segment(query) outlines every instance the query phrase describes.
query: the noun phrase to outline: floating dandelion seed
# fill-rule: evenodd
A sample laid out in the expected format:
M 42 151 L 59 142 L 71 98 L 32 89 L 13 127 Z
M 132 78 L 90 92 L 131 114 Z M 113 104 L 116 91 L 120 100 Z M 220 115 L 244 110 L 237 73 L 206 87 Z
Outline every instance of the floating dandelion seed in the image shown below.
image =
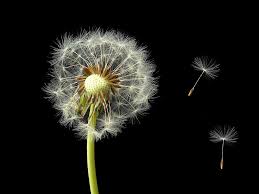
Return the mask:
M 94 194 L 98 193 L 95 169 L 94 154 L 94 141 L 99 140 L 109 134 L 115 136 L 124 125 L 127 119 L 134 119 L 150 108 L 150 102 L 157 91 L 157 82 L 153 75 L 156 66 L 147 60 L 147 52 L 142 48 L 138 48 L 135 41 L 119 33 L 95 31 L 93 32 L 83 32 L 77 37 L 65 35 L 62 40 L 58 42 L 58 48 L 54 49 L 52 64 L 51 81 L 44 89 L 47 93 L 54 106 L 61 114 L 60 122 L 65 125 L 70 125 L 83 138 L 87 138 L 87 145 L 88 169 L 91 193 Z
M 226 127 L 226 126 L 222 128 L 224 129 L 218 128 L 217 128 L 209 133 L 210 137 L 210 141 L 216 143 L 222 141 L 221 156 L 220 168 L 223 169 L 223 156 L 224 142 L 234 143 L 236 142 L 238 138 L 238 134 L 234 127 Z
M 196 57 L 192 65 L 194 68 L 195 69 L 202 72 L 198 78 L 194 85 L 191 89 L 188 94 L 188 96 L 191 96 L 195 88 L 195 87 L 199 81 L 203 74 L 204 74 L 208 77 L 214 79 L 217 77 L 217 73 L 218 73 L 220 69 L 219 68 L 219 64 L 216 64 L 215 61 L 216 60 L 210 59 L 207 57 Z

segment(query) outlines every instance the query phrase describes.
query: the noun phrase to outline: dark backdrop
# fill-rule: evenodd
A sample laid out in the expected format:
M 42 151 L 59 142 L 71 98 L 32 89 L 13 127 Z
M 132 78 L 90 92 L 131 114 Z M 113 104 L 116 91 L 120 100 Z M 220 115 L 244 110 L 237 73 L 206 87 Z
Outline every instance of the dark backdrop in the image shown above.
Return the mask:
M 26 185 L 37 193 L 42 191 L 46 193 L 89 193 L 86 157 L 86 141 L 79 141 L 74 135 L 72 131 L 62 126 L 58 122 L 57 112 L 52 107 L 51 103 L 44 99 L 45 94 L 41 89 L 48 80 L 48 72 L 51 47 L 55 45 L 54 41 L 65 33 L 77 34 L 82 29 L 90 30 L 98 28 L 105 30 L 117 30 L 135 38 L 141 46 L 145 45 L 150 52 L 150 58 L 157 66 L 157 74 L 159 78 L 159 91 L 151 109 L 145 117 L 140 118 L 140 123 L 133 125 L 129 123 L 118 137 L 105 139 L 96 143 L 96 166 L 100 193 L 112 194 L 119 193 L 183 193 L 187 191 L 208 193 L 218 191 L 238 191 L 242 188 L 252 191 L 255 187 L 257 168 L 255 159 L 258 154 L 256 136 L 256 105 L 257 88 L 255 84 L 256 78 L 251 75 L 256 71 L 256 63 L 252 59 L 255 55 L 254 48 L 256 40 L 254 23 L 248 19 L 244 19 L 241 12 L 232 13 L 220 18 L 221 11 L 216 12 L 208 10 L 201 13 L 175 13 L 170 9 L 165 11 L 144 13 L 139 9 L 117 13 L 113 11 L 107 13 L 104 9 L 100 11 L 84 11 L 69 13 L 69 9 L 59 9 L 45 8 L 39 14 L 37 9 L 27 16 L 25 22 L 30 21 L 28 25 L 24 25 L 27 45 L 32 56 L 29 60 L 26 55 L 29 76 L 25 77 L 31 91 L 38 94 L 35 98 L 32 94 L 29 99 L 32 112 L 30 121 L 26 122 L 29 140 L 26 145 L 30 160 L 24 174 L 31 172 L 30 177 L 33 181 Z M 239 134 L 238 143 L 225 146 L 225 163 L 224 170 L 219 169 L 221 143 L 216 144 L 209 142 L 208 133 L 214 126 L 228 124 L 235 126 Z M 191 67 L 192 60 L 198 56 L 209 56 L 215 58 L 220 65 L 221 70 L 218 78 L 214 80 L 202 78 L 192 96 L 188 98 L 187 93 L 200 74 Z M 131 14 L 136 17 L 124 17 Z

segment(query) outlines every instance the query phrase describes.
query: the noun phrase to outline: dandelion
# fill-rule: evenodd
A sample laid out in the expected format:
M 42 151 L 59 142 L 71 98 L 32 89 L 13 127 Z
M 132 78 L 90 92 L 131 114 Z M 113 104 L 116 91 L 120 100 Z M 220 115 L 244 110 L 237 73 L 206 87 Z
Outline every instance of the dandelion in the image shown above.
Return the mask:
M 217 77 L 217 73 L 218 73 L 220 69 L 219 68 L 219 64 L 216 64 L 215 60 L 211 59 L 210 59 L 207 57 L 196 57 L 192 65 L 193 66 L 195 70 L 201 71 L 201 73 L 194 85 L 191 89 L 188 94 L 188 96 L 191 96 L 195 88 L 195 87 L 199 81 L 203 74 L 210 78 L 215 79 Z
M 99 140 L 109 135 L 114 136 L 125 126 L 125 122 L 129 119 L 133 120 L 150 108 L 150 103 L 157 91 L 157 80 L 153 75 L 155 71 L 155 65 L 148 61 L 148 53 L 142 48 L 138 47 L 134 40 L 122 34 L 115 32 L 103 32 L 98 30 L 91 32 L 83 32 L 77 37 L 66 35 L 57 44 L 57 48 L 54 48 L 53 59 L 51 62 L 52 68 L 51 74 L 52 80 L 44 89 L 47 93 L 54 106 L 61 113 L 60 124 L 71 126 L 81 138 L 87 139 L 87 155 L 88 171 L 91 194 L 98 194 L 98 189 L 96 175 L 94 155 L 94 143 Z
M 217 128 L 209 133 L 210 137 L 210 141 L 215 143 L 223 141 L 222 142 L 221 155 L 220 168 L 223 169 L 223 157 L 224 143 L 226 142 L 230 143 L 234 143 L 236 142 L 238 138 L 238 134 L 234 127 L 226 127 L 226 126 L 222 128 L 224 129 L 218 128 Z

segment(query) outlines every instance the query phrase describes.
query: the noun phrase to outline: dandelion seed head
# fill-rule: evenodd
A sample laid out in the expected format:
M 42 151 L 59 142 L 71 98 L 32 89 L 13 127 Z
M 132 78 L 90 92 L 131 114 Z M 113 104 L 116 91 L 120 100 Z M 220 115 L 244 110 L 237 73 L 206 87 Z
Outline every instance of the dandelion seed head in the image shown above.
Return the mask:
M 65 34 L 53 50 L 53 59 L 50 61 L 52 69 L 50 74 L 52 78 L 48 85 L 44 88 L 50 100 L 54 103 L 54 107 L 58 110 L 61 116 L 60 121 L 61 124 L 71 126 L 77 132 L 80 137 L 85 138 L 88 133 L 93 133 L 97 140 L 110 135 L 116 135 L 124 126 L 127 120 L 132 120 L 136 119 L 149 109 L 152 100 L 157 91 L 157 79 L 154 77 L 155 65 L 148 61 L 148 54 L 144 48 L 138 47 L 135 40 L 115 31 L 105 32 L 98 30 L 91 32 L 83 32 L 77 37 L 75 37 Z M 99 111 L 95 129 L 91 128 L 87 123 L 87 119 L 89 115 L 90 104 L 94 104 L 95 111 Z
M 225 141 L 230 143 L 234 143 L 236 142 L 238 138 L 238 134 L 236 130 L 235 131 L 235 127 L 225 126 L 223 127 L 218 127 L 214 130 L 209 132 L 210 137 L 210 141 L 216 143 L 221 141 Z
M 216 63 L 214 59 L 210 59 L 209 57 L 205 56 L 201 57 L 196 57 L 194 60 L 192 65 L 196 70 L 204 72 L 205 74 L 206 75 L 211 78 L 214 79 L 218 76 L 217 74 L 219 73 L 220 69 L 219 67 L 220 65 Z

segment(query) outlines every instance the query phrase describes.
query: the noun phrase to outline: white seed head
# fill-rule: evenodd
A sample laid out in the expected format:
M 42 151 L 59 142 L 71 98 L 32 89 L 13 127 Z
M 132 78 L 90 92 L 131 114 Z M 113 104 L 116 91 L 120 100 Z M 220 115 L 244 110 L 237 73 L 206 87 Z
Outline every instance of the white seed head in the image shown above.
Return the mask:
M 217 77 L 218 72 L 220 71 L 219 66 L 219 64 L 216 64 L 215 60 L 210 58 L 206 56 L 202 56 L 204 57 L 196 57 L 193 62 L 192 66 L 197 70 L 199 71 L 203 71 L 207 76 L 213 79 Z
M 218 127 L 214 130 L 209 133 L 210 137 L 210 141 L 216 143 L 221 141 L 225 141 L 230 143 L 234 143 L 236 142 L 238 138 L 238 134 L 236 130 L 235 131 L 235 127 L 223 126 L 225 127 Z
M 115 135 L 119 132 L 128 119 L 134 119 L 149 109 L 150 103 L 157 91 L 157 80 L 153 75 L 156 66 L 148 61 L 148 55 L 144 48 L 138 47 L 136 41 L 122 34 L 114 32 L 102 32 L 97 30 L 92 32 L 83 32 L 77 37 L 66 35 L 59 41 L 53 53 L 52 68 L 51 74 L 52 78 L 50 82 L 44 89 L 53 103 L 55 108 L 61 113 L 61 123 L 65 125 L 71 125 L 78 133 L 81 137 L 85 137 L 89 133 L 93 133 L 97 140 L 109 135 L 107 134 Z M 94 104 L 97 111 L 98 109 L 98 116 L 95 129 L 92 129 L 87 123 L 90 104 Z

